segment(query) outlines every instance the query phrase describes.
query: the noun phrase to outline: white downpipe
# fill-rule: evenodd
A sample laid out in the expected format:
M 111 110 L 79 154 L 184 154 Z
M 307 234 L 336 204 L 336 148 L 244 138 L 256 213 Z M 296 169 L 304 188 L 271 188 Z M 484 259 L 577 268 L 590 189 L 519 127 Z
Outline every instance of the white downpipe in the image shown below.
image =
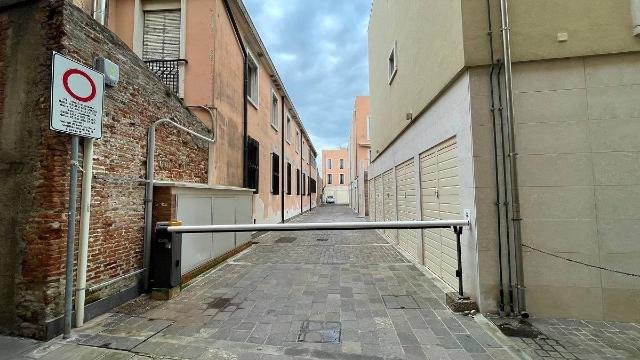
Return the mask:
M 90 212 L 91 194 L 93 158 L 93 139 L 85 138 L 83 145 L 83 166 L 82 185 L 81 200 L 80 223 L 79 242 L 77 272 L 77 287 L 75 307 L 76 309 L 76 327 L 83 327 L 84 319 L 84 313 L 86 285 L 86 278 L 88 258 L 88 245 L 90 221 Z

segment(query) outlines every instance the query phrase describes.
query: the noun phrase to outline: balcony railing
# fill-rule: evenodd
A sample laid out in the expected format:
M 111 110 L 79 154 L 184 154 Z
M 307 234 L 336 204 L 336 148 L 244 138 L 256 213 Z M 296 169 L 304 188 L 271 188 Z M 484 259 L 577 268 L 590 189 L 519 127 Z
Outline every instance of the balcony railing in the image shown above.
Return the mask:
M 170 60 L 162 59 L 156 60 L 146 60 L 145 62 L 150 70 L 155 73 L 166 86 L 167 86 L 177 95 L 179 94 L 180 86 L 180 66 L 188 63 L 186 59 L 174 59 Z

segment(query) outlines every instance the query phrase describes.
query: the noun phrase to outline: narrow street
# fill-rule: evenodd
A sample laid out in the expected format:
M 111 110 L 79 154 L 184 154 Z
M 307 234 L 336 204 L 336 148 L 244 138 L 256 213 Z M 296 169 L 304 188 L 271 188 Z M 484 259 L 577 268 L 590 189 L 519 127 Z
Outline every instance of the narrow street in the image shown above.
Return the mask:
M 444 295 L 442 282 L 422 273 L 384 239 L 373 231 L 268 233 L 255 239 L 259 243 L 211 272 L 198 278 L 175 299 L 167 302 L 151 301 L 144 297 L 132 301 L 76 330 L 77 338 L 71 343 L 51 343 L 39 352 L 40 359 L 77 359 L 159 357 L 186 359 L 281 359 L 308 358 L 333 359 L 509 359 L 510 355 L 474 318 L 453 314 L 443 305 Z M 362 221 L 347 206 L 324 206 L 297 218 L 299 222 L 322 221 Z
M 374 231 L 268 232 L 255 239 L 256 244 L 234 258 L 196 279 L 175 299 L 168 301 L 152 301 L 146 295 L 131 301 L 75 330 L 75 336 L 67 341 L 58 338 L 46 344 L 24 339 L 0 338 L 0 345 L 9 351 L 0 355 L 0 359 L 216 359 L 413 359 L 467 360 L 540 359 L 637 359 L 640 328 L 637 324 L 575 320 L 533 319 L 535 338 L 517 337 L 506 338 L 483 315 L 467 316 L 452 313 L 443 303 L 446 284 L 413 265 L 392 245 Z M 296 218 L 297 222 L 362 221 L 347 206 L 330 205 L 321 207 Z

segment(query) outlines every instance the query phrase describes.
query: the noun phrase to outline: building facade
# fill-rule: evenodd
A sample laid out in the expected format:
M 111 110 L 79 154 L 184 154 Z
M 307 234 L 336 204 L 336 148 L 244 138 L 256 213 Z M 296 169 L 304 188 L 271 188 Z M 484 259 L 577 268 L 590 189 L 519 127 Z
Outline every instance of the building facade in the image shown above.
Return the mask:
M 354 103 L 354 107 L 348 145 L 349 155 L 349 184 L 350 204 L 353 210 L 361 216 L 368 216 L 368 194 L 367 181 L 366 177 L 369 163 L 370 153 L 370 139 L 369 132 L 370 110 L 370 102 L 368 96 L 357 96 Z
M 322 149 L 322 171 L 324 184 L 323 191 L 323 200 L 325 203 L 328 196 L 332 196 L 334 200 L 335 204 L 349 204 L 349 190 L 348 186 L 349 166 L 348 151 L 345 147 L 340 149 Z
M 315 162 L 317 153 L 276 69 L 242 1 L 234 0 L 174 0 L 170 1 L 150 0 L 109 0 L 106 5 L 107 26 L 141 57 L 206 125 L 215 129 L 216 142 L 212 148 L 211 163 L 213 170 L 209 183 L 252 188 L 256 190 L 253 201 L 254 222 L 259 223 L 281 222 L 317 205 L 310 191 L 315 192 L 318 172 Z
M 640 248 L 632 235 L 640 224 L 640 175 L 639 160 L 637 88 L 640 71 L 638 17 L 629 1 L 470 1 L 414 0 L 408 5 L 389 0 L 374 0 L 369 26 L 372 162 L 369 167 L 370 219 L 401 220 L 470 219 L 471 228 L 464 228 L 462 246 L 463 281 L 465 289 L 478 303 L 481 310 L 542 316 L 629 321 L 640 321 L 640 280 L 624 273 L 640 274 Z M 455 238 L 450 230 L 386 231 L 386 236 L 451 287 L 457 289 Z M 510 28 L 504 38 L 500 28 Z

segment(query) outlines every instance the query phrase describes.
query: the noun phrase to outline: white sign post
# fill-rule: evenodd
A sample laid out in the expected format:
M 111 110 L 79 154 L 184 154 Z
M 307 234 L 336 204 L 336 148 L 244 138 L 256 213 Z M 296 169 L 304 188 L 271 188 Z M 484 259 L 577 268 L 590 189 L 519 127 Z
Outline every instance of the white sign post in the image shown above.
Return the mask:
M 71 157 L 68 220 L 66 261 L 65 290 L 64 338 L 70 337 L 72 314 L 73 280 L 73 266 L 76 208 L 78 156 L 79 137 L 86 137 L 85 141 L 91 141 L 101 138 L 102 134 L 104 79 L 102 74 L 54 52 L 52 59 L 52 70 L 50 114 L 50 129 L 71 135 Z

